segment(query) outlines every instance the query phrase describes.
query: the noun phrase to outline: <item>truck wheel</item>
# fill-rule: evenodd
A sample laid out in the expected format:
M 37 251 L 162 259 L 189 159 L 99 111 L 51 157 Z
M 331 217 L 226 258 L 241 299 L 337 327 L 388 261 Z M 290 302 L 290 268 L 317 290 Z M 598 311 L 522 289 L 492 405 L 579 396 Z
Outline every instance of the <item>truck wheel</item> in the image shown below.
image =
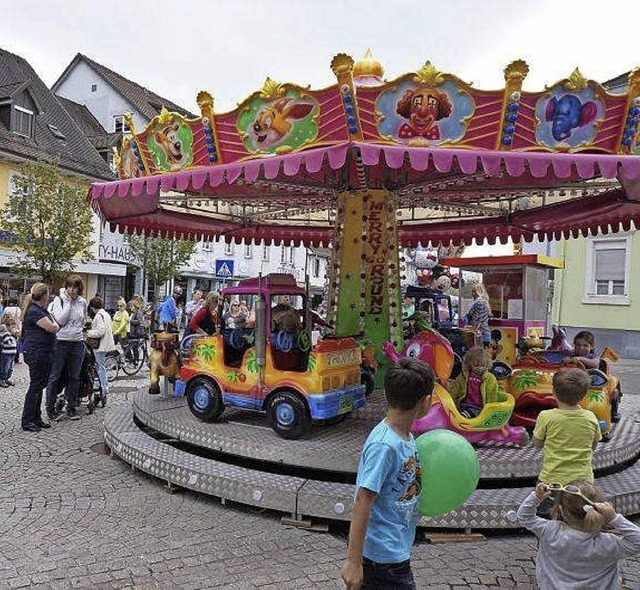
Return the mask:
M 219 387 L 213 380 L 205 377 L 198 377 L 189 382 L 186 388 L 186 394 L 189 408 L 193 415 L 203 422 L 213 422 L 218 419 L 224 410 L 224 405 Z
M 308 429 L 311 423 L 311 419 L 305 403 L 298 395 L 292 392 L 284 391 L 274 395 L 270 400 L 266 411 L 269 423 L 276 433 L 283 438 L 288 439 L 296 439 L 303 435 Z

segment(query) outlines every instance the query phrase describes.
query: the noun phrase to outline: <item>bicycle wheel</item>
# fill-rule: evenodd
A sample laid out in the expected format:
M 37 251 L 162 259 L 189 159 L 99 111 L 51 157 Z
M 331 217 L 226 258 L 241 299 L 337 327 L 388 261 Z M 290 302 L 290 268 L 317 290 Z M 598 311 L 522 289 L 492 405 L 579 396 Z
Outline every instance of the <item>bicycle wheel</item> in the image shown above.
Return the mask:
M 122 368 L 125 374 L 129 376 L 132 376 L 138 373 L 142 367 L 145 359 L 144 357 L 143 342 L 134 342 L 125 348 L 124 353 L 124 357 L 122 361 Z
M 108 382 L 113 382 L 118 376 L 120 366 L 120 362 L 119 357 L 108 356 L 105 360 L 105 368 Z

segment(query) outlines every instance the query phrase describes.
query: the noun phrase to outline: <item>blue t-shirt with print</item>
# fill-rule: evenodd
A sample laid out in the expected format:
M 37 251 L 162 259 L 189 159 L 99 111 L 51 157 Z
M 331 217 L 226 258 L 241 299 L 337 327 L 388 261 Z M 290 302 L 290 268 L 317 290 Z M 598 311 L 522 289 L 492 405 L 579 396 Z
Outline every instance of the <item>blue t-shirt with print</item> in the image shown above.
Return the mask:
M 376 493 L 377 497 L 372 505 L 363 552 L 365 557 L 378 563 L 399 563 L 409 559 L 414 539 L 418 514 L 417 507 L 421 492 L 421 478 L 420 465 L 413 436 L 406 440 L 396 433 L 386 422 L 382 421 L 373 429 L 364 445 L 360 460 L 356 484 L 356 490 L 361 487 Z

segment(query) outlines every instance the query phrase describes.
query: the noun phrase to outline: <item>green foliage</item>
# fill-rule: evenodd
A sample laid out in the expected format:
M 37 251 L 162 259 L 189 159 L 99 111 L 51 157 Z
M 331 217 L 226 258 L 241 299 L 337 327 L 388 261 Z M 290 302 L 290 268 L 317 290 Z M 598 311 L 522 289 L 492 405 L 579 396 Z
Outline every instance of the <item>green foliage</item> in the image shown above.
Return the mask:
M 207 342 L 202 344 L 193 344 L 194 356 L 199 356 L 205 361 L 211 361 L 215 357 L 216 351 L 214 343 Z
M 513 378 L 514 382 L 517 389 L 522 390 L 528 389 L 537 386 L 538 382 L 538 376 L 536 372 L 531 370 L 520 370 Z
M 182 266 L 186 264 L 196 249 L 195 242 L 167 238 L 131 235 L 128 239 L 133 254 L 140 260 L 148 280 L 156 288 L 175 277 L 179 272 Z
M 255 354 L 255 350 L 249 350 L 246 363 L 247 371 L 251 373 L 259 373 L 259 366 L 257 362 Z
M 21 173 L 13 178 L 13 186 L 6 205 L 0 212 L 0 223 L 3 230 L 15 236 L 14 247 L 21 256 L 12 263 L 18 273 L 25 276 L 39 275 L 43 281 L 49 283 L 74 268 L 74 262 L 78 260 L 86 261 L 92 258 L 89 250 L 91 246 L 92 214 L 87 198 L 87 184 L 64 176 L 56 163 L 37 162 L 26 164 Z

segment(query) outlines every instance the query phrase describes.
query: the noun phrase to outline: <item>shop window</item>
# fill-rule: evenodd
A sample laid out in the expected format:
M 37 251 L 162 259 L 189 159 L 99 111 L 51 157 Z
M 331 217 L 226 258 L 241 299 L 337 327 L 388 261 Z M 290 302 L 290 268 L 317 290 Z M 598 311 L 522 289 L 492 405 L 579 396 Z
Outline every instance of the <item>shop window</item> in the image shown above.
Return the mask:
M 600 237 L 586 239 L 586 262 L 584 303 L 594 303 L 618 305 L 628 305 L 630 302 L 628 294 L 629 288 L 631 236 L 617 235 L 613 237 Z
M 289 263 L 290 265 L 294 265 L 295 261 L 295 247 L 293 246 L 292 245 L 289 249 Z
M 316 257 L 312 259 L 312 275 L 315 279 L 320 277 L 321 263 L 320 258 Z
M 281 245 L 280 258 L 280 263 L 282 264 L 286 264 L 287 258 L 286 246 L 283 244 Z
M 245 244 L 244 247 L 244 257 L 247 258 L 252 258 L 252 249 L 250 244 Z
M 262 249 L 262 261 L 267 262 L 269 261 L 269 249 L 267 245 L 265 244 L 263 244 Z

